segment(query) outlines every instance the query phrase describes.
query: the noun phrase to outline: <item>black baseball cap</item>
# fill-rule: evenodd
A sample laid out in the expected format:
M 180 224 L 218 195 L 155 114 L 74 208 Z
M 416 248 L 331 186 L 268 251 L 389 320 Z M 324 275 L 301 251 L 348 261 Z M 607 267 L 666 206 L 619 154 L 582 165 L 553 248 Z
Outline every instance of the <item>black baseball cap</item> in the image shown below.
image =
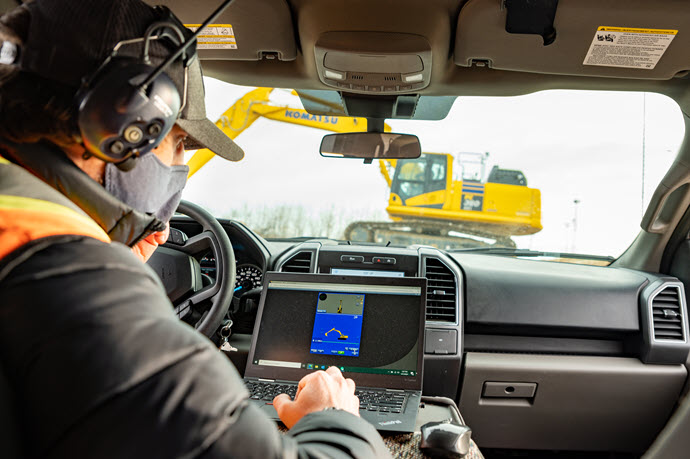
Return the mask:
M 167 8 L 152 7 L 139 0 L 37 0 L 19 6 L 28 9 L 31 17 L 26 41 L 21 48 L 20 69 L 74 88 L 76 93 L 83 81 L 95 72 L 120 42 L 143 37 L 150 25 L 165 18 L 171 14 Z M 174 61 L 165 71 L 175 84 L 181 96 L 186 102 L 176 122 L 189 136 L 185 147 L 189 149 L 207 148 L 219 156 L 232 161 L 240 161 L 244 155 L 243 150 L 206 117 L 203 77 L 198 58 L 194 55 L 185 65 L 181 59 Z M 158 40 L 151 43 L 149 54 L 151 64 L 156 67 L 165 60 L 175 48 L 175 44 Z M 139 56 L 143 44 L 122 46 L 119 55 Z M 192 34 L 188 29 L 182 28 L 187 38 Z

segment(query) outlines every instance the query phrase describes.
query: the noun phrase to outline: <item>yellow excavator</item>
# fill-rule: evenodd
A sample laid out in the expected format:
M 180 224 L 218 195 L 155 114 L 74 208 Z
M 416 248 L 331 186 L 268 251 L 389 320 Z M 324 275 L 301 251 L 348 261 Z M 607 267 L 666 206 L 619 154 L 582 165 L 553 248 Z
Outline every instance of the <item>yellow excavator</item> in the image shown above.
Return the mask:
M 386 211 L 393 222 L 356 222 L 346 227 L 345 234 L 346 239 L 401 244 L 418 243 L 446 249 L 496 245 L 504 247 L 516 247 L 510 236 L 533 234 L 541 230 L 541 195 L 538 189 L 528 187 L 526 178 L 521 171 L 504 169 L 494 166 L 487 177 L 484 172 L 489 153 L 460 153 L 455 156 L 443 153 L 423 153 L 420 158 L 400 160 L 390 166 L 394 170 L 392 178 L 389 173 L 383 174 L 391 190 Z
M 488 246 L 516 247 L 510 236 L 533 234 L 541 230 L 541 197 L 538 189 L 528 187 L 526 178 L 521 171 L 502 169 L 495 165 L 488 175 L 484 172 L 489 153 L 460 153 L 455 156 L 445 153 L 423 153 L 419 158 L 399 160 L 379 160 L 379 169 L 390 189 L 389 201 L 386 210 L 392 221 L 361 221 L 350 224 L 344 231 L 343 239 L 354 241 L 403 244 L 424 244 L 446 249 Z M 233 140 L 260 117 L 335 132 L 367 132 L 367 119 L 354 117 L 313 115 L 304 110 L 272 105 L 269 98 L 274 88 L 258 88 L 246 94 L 225 111 L 216 124 Z M 190 177 L 205 165 L 214 155 L 208 150 L 198 150 L 189 161 Z M 329 105 L 328 101 L 316 100 L 320 104 Z M 390 132 L 390 127 L 385 125 L 384 130 Z

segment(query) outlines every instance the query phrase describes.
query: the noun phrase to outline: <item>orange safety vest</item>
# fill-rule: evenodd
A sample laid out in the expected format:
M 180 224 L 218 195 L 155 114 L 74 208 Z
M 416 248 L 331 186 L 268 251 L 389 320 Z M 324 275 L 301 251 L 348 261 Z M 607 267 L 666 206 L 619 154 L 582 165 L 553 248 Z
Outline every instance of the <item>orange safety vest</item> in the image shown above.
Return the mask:
M 107 233 L 94 221 L 85 214 L 60 204 L 46 200 L 20 196 L 3 189 L 0 182 L 0 259 L 31 241 L 46 237 L 60 235 L 81 235 L 91 237 L 106 242 L 112 242 Z M 31 179 L 38 180 L 20 167 L 12 164 L 0 156 L 0 168 L 17 168 L 13 173 L 23 173 L 28 175 L 27 186 L 31 186 Z

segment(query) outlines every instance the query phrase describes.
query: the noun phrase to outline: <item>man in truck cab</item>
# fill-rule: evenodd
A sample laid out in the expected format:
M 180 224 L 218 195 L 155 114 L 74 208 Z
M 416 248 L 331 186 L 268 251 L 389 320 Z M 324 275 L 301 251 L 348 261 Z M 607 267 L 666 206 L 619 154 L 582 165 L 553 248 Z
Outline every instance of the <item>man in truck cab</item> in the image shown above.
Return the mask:
M 137 0 L 30 1 L 0 17 L 0 376 L 7 384 L 23 453 L 30 457 L 325 457 L 386 457 L 389 453 L 375 429 L 359 417 L 354 384 L 335 368 L 310 374 L 302 380 L 294 402 L 286 394 L 275 398 L 275 408 L 290 431 L 282 436 L 271 421 L 247 400 L 249 396 L 234 366 L 206 339 L 176 318 L 158 278 L 138 257 L 145 260 L 166 237 L 167 222 L 178 204 L 187 173 L 183 160 L 185 141 L 204 147 L 229 160 L 241 160 L 243 152 L 205 117 L 202 75 L 193 48 L 188 48 L 148 85 L 148 99 L 121 89 L 136 86 L 179 48 L 191 34 L 165 8 L 152 8 Z M 160 110 L 162 121 L 148 122 L 151 110 Z

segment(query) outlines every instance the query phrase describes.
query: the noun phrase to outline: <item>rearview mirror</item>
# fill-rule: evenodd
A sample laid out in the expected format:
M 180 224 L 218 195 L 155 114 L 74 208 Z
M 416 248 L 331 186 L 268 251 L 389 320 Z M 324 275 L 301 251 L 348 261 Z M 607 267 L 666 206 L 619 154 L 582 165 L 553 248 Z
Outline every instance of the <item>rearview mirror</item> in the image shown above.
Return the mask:
M 320 150 L 321 156 L 328 157 L 369 159 L 401 159 L 418 158 L 421 154 L 421 146 L 418 138 L 414 135 L 391 133 L 382 133 L 371 132 L 367 133 L 348 133 L 325 135 L 321 143 Z

